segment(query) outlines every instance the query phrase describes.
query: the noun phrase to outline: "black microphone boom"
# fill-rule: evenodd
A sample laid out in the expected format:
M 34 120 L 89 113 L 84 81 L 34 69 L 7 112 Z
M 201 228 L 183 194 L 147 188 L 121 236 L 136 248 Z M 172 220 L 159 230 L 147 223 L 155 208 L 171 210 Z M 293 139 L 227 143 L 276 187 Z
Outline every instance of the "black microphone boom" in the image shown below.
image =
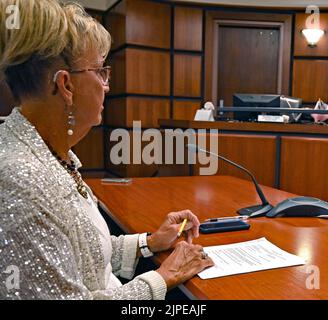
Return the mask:
M 240 209 L 236 212 L 241 215 L 245 215 L 251 217 L 256 217 L 265 215 L 266 213 L 270 211 L 273 207 L 268 201 L 265 197 L 259 185 L 254 176 L 250 171 L 228 159 L 224 157 L 209 151 L 205 149 L 199 148 L 197 145 L 193 144 L 187 144 L 187 145 L 188 150 L 195 152 L 197 151 L 206 153 L 214 156 L 230 164 L 231 165 L 236 167 L 248 174 L 251 178 L 255 186 L 257 192 L 262 202 L 262 204 Z

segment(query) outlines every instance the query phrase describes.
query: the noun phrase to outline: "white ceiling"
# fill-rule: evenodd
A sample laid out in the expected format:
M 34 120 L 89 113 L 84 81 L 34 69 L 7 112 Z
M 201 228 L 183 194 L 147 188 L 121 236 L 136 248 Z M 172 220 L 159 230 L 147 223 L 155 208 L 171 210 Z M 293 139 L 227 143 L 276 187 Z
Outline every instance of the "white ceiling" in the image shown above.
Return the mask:
M 289 8 L 294 7 L 305 8 L 309 5 L 316 5 L 320 8 L 321 7 L 328 7 L 328 0 L 260 0 L 228 0 L 224 1 L 212 0 L 174 0 L 180 2 L 187 2 L 185 1 L 198 3 L 215 4 L 223 4 L 228 5 L 245 6 L 268 7 L 274 7 L 278 8 L 289 7 Z
M 191 2 L 209 4 L 222 4 L 227 5 L 246 6 L 269 7 L 283 8 L 286 7 L 294 7 L 305 8 L 309 5 L 316 5 L 320 8 L 328 8 L 328 0 L 266 0 L 222 0 L 224 1 L 216 0 L 169 0 L 167 1 L 187 2 Z M 100 10 L 105 11 L 119 0 L 74 0 L 80 3 L 87 8 L 92 9 Z M 135 0 L 133 1 L 139 1 Z

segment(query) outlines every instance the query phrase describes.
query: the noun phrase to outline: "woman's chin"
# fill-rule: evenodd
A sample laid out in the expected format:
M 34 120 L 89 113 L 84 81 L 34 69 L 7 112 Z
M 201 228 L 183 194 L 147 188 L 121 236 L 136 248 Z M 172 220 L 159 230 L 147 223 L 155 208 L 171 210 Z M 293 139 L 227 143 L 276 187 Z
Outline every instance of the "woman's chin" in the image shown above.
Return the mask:
M 98 120 L 96 124 L 94 125 L 100 125 L 102 121 L 102 115 L 101 113 L 98 117 Z
M 98 117 L 98 123 L 95 125 L 100 125 L 102 121 L 103 115 L 103 113 L 102 113 L 104 109 L 103 105 L 100 109 L 100 111 Z

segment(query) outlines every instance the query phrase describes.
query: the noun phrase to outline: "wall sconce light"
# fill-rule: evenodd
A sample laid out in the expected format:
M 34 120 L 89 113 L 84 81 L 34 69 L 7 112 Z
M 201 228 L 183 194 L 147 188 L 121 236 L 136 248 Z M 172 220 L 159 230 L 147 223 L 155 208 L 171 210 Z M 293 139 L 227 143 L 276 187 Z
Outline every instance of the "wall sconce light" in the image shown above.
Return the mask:
M 324 35 L 325 31 L 320 28 L 320 11 L 318 6 L 314 5 L 308 5 L 306 9 L 306 14 L 310 14 L 307 18 L 305 22 L 306 26 L 306 28 L 301 31 L 302 33 L 305 37 L 308 43 L 308 46 L 312 47 L 312 48 L 316 46 L 321 37 Z
M 305 37 L 308 43 L 308 46 L 313 47 L 315 47 L 322 36 L 324 35 L 325 31 L 321 29 L 304 29 L 303 28 L 302 33 Z

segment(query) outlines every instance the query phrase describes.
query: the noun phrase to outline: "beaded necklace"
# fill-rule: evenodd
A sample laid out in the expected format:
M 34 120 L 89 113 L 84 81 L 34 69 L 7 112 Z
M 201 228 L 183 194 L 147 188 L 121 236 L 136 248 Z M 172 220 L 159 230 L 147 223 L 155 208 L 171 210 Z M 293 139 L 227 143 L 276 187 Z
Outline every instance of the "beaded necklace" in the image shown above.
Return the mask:
M 84 184 L 80 173 L 77 169 L 75 164 L 73 160 L 72 162 L 72 159 L 70 164 L 68 163 L 59 156 L 56 152 L 52 151 L 52 153 L 56 158 L 59 162 L 71 176 L 74 180 L 77 186 L 77 189 L 80 194 L 86 199 L 88 199 L 88 193 L 86 188 Z

